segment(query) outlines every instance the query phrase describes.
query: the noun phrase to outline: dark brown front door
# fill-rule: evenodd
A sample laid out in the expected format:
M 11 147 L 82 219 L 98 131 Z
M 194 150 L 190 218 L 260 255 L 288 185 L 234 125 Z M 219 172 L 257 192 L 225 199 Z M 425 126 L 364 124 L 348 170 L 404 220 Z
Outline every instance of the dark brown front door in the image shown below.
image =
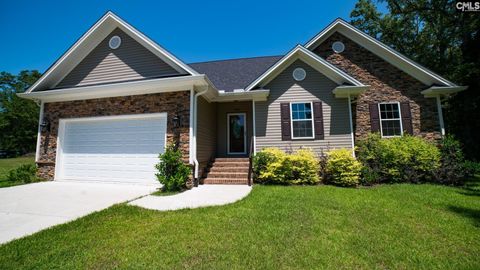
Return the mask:
M 227 113 L 228 129 L 227 135 L 228 141 L 227 139 L 228 154 L 246 154 L 246 113 Z

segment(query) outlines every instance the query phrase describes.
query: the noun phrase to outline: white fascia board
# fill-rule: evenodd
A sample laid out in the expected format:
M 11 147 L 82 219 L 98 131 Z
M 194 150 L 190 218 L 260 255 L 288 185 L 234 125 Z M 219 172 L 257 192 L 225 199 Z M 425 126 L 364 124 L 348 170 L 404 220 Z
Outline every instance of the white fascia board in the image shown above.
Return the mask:
M 363 84 L 349 75 L 342 71 L 319 56 L 300 45 L 298 45 L 288 53 L 253 82 L 248 86 L 246 88 L 246 92 L 251 90 L 260 84 L 265 85 L 278 75 L 282 71 L 297 59 L 300 59 L 315 68 L 315 69 L 340 85 L 344 83 L 349 83 L 358 86 L 363 86 Z
M 190 90 L 193 86 L 205 86 L 209 84 L 204 75 L 195 75 L 193 76 L 188 76 L 156 79 L 109 84 L 60 89 L 27 93 L 19 93 L 18 96 L 23 98 L 35 100 L 40 100 L 44 102 L 50 102 L 67 101 L 112 97 L 136 95 Z
M 460 92 L 465 90 L 469 87 L 467 86 L 454 86 L 446 87 L 434 86 L 422 91 L 421 94 L 422 94 L 427 98 L 431 98 L 443 95 L 448 95 Z
M 336 98 L 347 98 L 350 96 L 357 96 L 366 91 L 371 86 L 367 85 L 364 85 L 366 86 L 339 86 L 335 88 L 332 92 Z
M 109 34 L 117 27 L 118 27 L 128 34 L 134 39 L 157 56 L 169 64 L 182 74 L 199 75 L 197 72 L 167 51 L 113 13 L 109 11 L 99 20 L 83 35 L 36 81 L 25 93 L 29 93 L 40 87 L 49 88 L 53 87 L 57 84 Z
M 270 92 L 270 90 L 264 89 L 260 90 L 249 91 L 237 92 L 218 92 L 218 93 L 217 97 L 212 101 L 219 102 L 243 101 L 249 100 L 260 101 L 266 101 Z
M 337 31 L 348 38 L 352 39 L 356 43 L 375 54 L 384 60 L 425 84 L 428 85 L 438 84 L 448 86 L 456 86 L 456 85 L 430 70 L 411 60 L 405 56 L 353 26 L 341 19 L 337 19 L 304 45 L 309 50 L 315 49 L 320 44 Z

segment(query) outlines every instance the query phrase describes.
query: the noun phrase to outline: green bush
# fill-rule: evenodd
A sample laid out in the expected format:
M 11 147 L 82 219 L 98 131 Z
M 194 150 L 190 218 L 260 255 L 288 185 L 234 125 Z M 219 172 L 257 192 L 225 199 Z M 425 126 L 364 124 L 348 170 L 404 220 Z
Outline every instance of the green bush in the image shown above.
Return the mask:
M 447 136 L 442 139 L 439 147 L 441 155 L 441 165 L 437 171 L 436 177 L 438 182 L 444 184 L 451 184 L 455 185 L 462 184 L 465 177 L 467 173 L 467 168 L 465 163 L 464 156 L 462 151 L 460 142 L 456 140 L 453 136 Z
M 357 155 L 362 164 L 366 167 L 363 171 L 364 183 L 368 184 L 386 182 L 420 182 L 433 180 L 436 172 L 440 165 L 440 151 L 434 144 L 422 138 L 407 135 L 400 137 L 386 139 L 382 139 L 379 134 L 369 134 L 365 140 L 359 141 Z M 379 177 L 376 182 L 374 178 Z
M 477 162 L 466 160 L 464 164 L 466 171 L 466 172 L 468 176 L 472 176 L 476 174 L 480 174 L 480 163 L 478 162 Z
M 158 171 L 156 175 L 158 180 L 163 186 L 163 191 L 176 191 L 181 190 L 186 188 L 186 184 L 191 172 L 189 167 L 183 162 L 182 158 L 182 154 L 180 150 L 176 148 L 174 144 L 169 144 L 166 149 L 165 152 L 159 155 L 160 162 L 157 164 L 155 166 Z
M 355 159 L 352 155 L 352 151 L 348 149 L 338 149 L 327 152 L 327 156 L 326 171 L 327 175 L 326 182 L 336 185 L 343 186 L 357 186 L 359 183 L 362 166 L 360 162 Z
M 7 174 L 7 180 L 12 182 L 25 183 L 30 183 L 35 182 L 41 180 L 41 179 L 36 176 L 37 167 L 33 164 L 25 164 L 23 165 L 22 165 L 17 168 L 10 170 Z
M 287 154 L 283 151 L 277 148 L 265 148 L 254 156 L 253 162 L 254 164 L 254 178 L 257 183 L 276 184 L 313 184 L 318 183 L 320 179 L 318 174 L 319 170 L 319 164 L 313 153 L 309 150 L 301 149 L 291 154 Z

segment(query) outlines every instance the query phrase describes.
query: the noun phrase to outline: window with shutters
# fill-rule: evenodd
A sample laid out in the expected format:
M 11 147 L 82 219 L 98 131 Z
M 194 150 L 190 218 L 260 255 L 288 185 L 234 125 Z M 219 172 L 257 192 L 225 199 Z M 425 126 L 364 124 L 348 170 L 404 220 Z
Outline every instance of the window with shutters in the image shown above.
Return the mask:
M 290 103 L 291 121 L 292 139 L 313 139 L 315 132 L 314 133 L 313 115 L 312 111 L 313 107 L 312 102 L 305 102 L 307 103 L 301 102 L 303 103 Z
M 380 128 L 382 137 L 389 137 L 402 136 L 403 132 L 401 117 L 400 106 L 401 105 L 397 102 L 393 103 L 379 103 L 378 106 L 380 121 Z

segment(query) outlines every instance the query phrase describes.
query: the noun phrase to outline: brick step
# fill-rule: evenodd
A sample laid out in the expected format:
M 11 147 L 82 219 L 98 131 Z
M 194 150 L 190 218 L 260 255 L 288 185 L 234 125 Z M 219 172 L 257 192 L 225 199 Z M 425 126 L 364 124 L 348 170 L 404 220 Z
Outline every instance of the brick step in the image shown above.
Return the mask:
M 208 179 L 209 178 L 230 178 L 235 179 L 233 178 L 240 179 L 247 179 L 248 177 L 248 172 L 211 172 L 207 174 Z
M 209 170 L 209 172 L 233 172 L 248 172 L 249 167 L 248 166 L 244 167 L 236 167 L 218 166 L 214 166 L 207 170 Z
M 249 165 L 249 162 L 214 162 L 212 165 L 212 167 L 247 167 L 248 169 Z
M 236 185 L 234 184 L 241 185 L 246 185 L 248 184 L 248 180 L 246 179 L 222 178 L 212 178 L 208 177 L 204 179 L 203 180 L 203 184 L 229 184 Z
M 214 162 L 247 162 L 247 163 L 249 162 L 249 158 L 215 158 Z

